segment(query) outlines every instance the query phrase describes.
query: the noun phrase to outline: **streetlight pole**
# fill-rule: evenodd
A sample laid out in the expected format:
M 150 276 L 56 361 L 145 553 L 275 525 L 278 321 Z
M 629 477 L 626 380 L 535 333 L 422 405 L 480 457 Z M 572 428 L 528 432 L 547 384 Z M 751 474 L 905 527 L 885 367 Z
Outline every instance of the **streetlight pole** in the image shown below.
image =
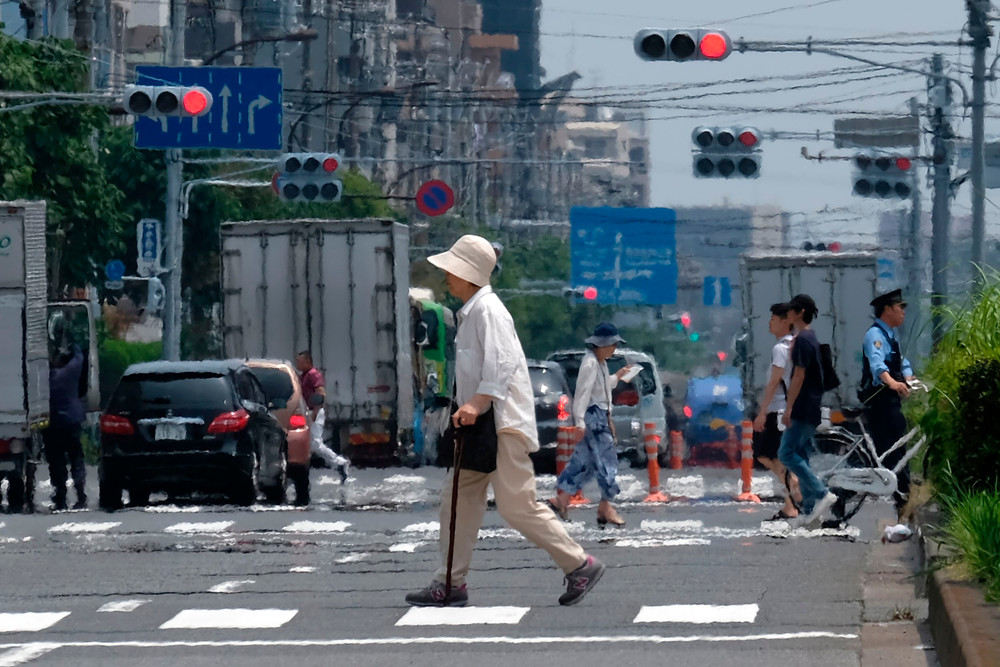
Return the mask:
M 202 66 L 209 66 L 223 55 L 230 51 L 254 44 L 282 42 L 308 42 L 316 39 L 318 35 L 317 30 L 310 28 L 305 28 L 298 31 L 281 35 L 254 38 L 241 41 L 220 50 L 210 56 L 202 61 Z

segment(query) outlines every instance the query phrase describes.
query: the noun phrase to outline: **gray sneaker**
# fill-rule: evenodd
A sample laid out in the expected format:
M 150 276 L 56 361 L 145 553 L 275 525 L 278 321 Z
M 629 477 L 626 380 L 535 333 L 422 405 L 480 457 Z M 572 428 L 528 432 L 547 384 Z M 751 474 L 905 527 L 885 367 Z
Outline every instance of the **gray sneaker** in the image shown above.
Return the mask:
M 587 555 L 585 563 L 575 570 L 567 575 L 564 580 L 567 586 L 566 592 L 560 596 L 559 603 L 566 606 L 578 603 L 593 587 L 601 578 L 606 568 L 602 563 L 592 556 Z
M 419 591 L 407 594 L 404 599 L 409 605 L 427 607 L 445 607 L 449 606 L 458 607 L 466 606 L 468 599 L 467 587 L 465 583 L 457 587 L 452 587 L 450 594 L 446 594 L 444 582 L 433 581 L 430 585 Z

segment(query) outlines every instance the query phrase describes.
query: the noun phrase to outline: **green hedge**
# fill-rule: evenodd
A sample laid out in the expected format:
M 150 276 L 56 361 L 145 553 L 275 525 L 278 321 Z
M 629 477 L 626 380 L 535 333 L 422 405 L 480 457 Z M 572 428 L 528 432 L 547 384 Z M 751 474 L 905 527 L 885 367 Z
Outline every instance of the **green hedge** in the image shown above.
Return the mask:
M 160 342 L 145 343 L 131 342 L 110 338 L 105 338 L 100 342 L 99 352 L 100 374 L 100 391 L 102 408 L 105 406 L 122 375 L 130 364 L 156 360 L 161 357 L 162 346 Z

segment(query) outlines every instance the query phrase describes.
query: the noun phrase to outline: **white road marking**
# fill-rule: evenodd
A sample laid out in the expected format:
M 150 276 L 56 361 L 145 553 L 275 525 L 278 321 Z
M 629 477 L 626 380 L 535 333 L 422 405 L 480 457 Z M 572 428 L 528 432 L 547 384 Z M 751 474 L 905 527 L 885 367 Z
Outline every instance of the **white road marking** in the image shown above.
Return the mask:
M 225 532 L 233 525 L 234 521 L 222 521 L 218 522 L 179 523 L 166 527 L 164 532 L 176 534 L 192 534 L 215 533 Z
M 148 602 L 150 600 L 132 599 L 123 601 L 109 602 L 97 609 L 97 612 L 131 612 Z
M 56 525 L 48 529 L 48 532 L 53 534 L 62 533 L 93 533 L 106 532 L 120 525 L 122 522 L 70 522 Z
M 466 607 L 462 608 L 446 607 L 413 607 L 396 622 L 395 626 L 489 625 L 501 624 L 512 625 L 518 624 L 530 607 L 495 606 L 493 607 Z
M 0 632 L 37 632 L 51 627 L 70 614 L 67 610 L 66 612 L 36 612 L 14 613 L 0 613 Z
M 688 605 L 643 606 L 632 623 L 694 623 L 698 624 L 717 623 L 752 623 L 756 618 L 759 608 L 757 604 L 735 605 L 719 605 L 696 604 Z
M 411 524 L 403 528 L 400 532 L 408 533 L 412 532 L 431 533 L 439 532 L 440 526 L 439 522 L 434 521 L 432 522 L 428 522 Z
M 658 521 L 660 520 L 642 520 L 640 523 L 641 530 L 648 531 L 694 532 L 704 528 L 704 523 L 700 520 Z
M 703 538 L 674 538 L 670 539 L 656 538 L 631 538 L 625 539 L 617 540 L 615 545 L 619 547 L 632 547 L 636 548 L 647 547 L 680 546 L 702 546 L 711 544 L 711 540 Z
M 419 547 L 426 543 L 420 540 L 421 542 L 392 544 L 389 548 L 389 552 L 397 553 L 401 552 L 406 553 L 412 553 Z
M 203 511 L 203 507 L 197 506 L 160 505 L 159 505 L 147 506 L 144 510 L 145 512 L 154 513 L 197 513 Z
M 393 486 L 401 485 L 404 486 L 410 486 L 418 484 L 427 484 L 427 479 L 421 476 L 396 474 L 382 480 L 382 485 Z
M 315 572 L 317 568 L 312 566 L 298 566 L 292 567 L 289 571 L 292 573 L 310 573 Z
M 285 526 L 282 530 L 286 532 L 301 533 L 340 533 L 352 525 L 345 521 L 330 522 L 298 521 Z
M 361 553 L 351 554 L 336 559 L 335 562 L 339 564 L 344 564 L 348 563 L 361 561 L 368 557 L 371 554 L 367 552 L 363 552 Z
M 59 647 L 59 644 L 49 643 L 32 643 L 15 648 L 0 654 L 0 667 L 12 667 L 29 662 Z
M 89 641 L 52 643 L 58 648 L 139 648 L 158 649 L 202 647 L 226 648 L 233 647 L 326 647 L 349 646 L 452 645 L 536 645 L 559 644 L 649 644 L 757 642 L 792 641 L 808 639 L 833 639 L 858 640 L 858 635 L 854 633 L 837 633 L 826 631 L 808 631 L 785 633 L 767 633 L 743 635 L 624 635 L 588 636 L 584 635 L 516 637 L 501 636 L 481 637 L 448 636 L 434 637 L 404 637 L 280 640 L 121 641 Z M 0 644 L 0 649 L 19 648 L 32 644 Z
M 159 629 L 263 629 L 278 628 L 289 622 L 299 611 L 295 609 L 187 609 L 180 612 L 171 619 L 161 625 Z
M 208 589 L 208 592 L 213 593 L 230 593 L 237 592 L 241 587 L 251 585 L 255 583 L 255 580 L 233 580 L 214 585 Z

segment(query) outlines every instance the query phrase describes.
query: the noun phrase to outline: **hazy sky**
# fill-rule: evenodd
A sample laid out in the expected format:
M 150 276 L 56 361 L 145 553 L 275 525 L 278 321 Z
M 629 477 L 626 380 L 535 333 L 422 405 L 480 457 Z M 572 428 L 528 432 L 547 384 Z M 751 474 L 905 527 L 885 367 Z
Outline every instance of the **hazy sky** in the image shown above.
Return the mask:
M 895 41 L 959 41 L 966 19 L 964 0 L 708 0 L 686 3 L 671 0 L 542 0 L 542 63 L 549 79 L 576 69 L 583 77 L 576 86 L 581 95 L 592 93 L 626 105 L 640 99 L 649 99 L 653 206 L 680 206 L 730 204 L 771 204 L 829 221 L 823 227 L 847 221 L 861 235 L 884 204 L 851 196 L 851 165 L 845 161 L 813 162 L 800 156 L 803 146 L 812 154 L 849 156 L 851 151 L 834 149 L 832 140 L 781 139 L 764 143 L 761 178 L 749 181 L 695 179 L 691 174 L 691 130 L 697 125 L 751 124 L 766 131 L 832 132 L 833 120 L 859 110 L 895 115 L 908 114 L 911 96 L 926 102 L 926 78 L 900 71 L 867 69 L 862 63 L 825 55 L 798 53 L 736 53 L 720 63 L 642 62 L 633 52 L 632 37 L 640 28 L 720 28 L 735 40 L 797 42 L 813 39 L 874 38 Z M 923 46 L 913 48 L 845 45 L 837 49 L 877 61 L 927 70 L 931 53 L 944 52 L 949 73 L 962 80 L 971 92 L 971 52 L 968 48 Z M 969 213 L 970 190 L 967 184 L 960 189 L 953 206 L 953 216 Z M 970 125 L 964 118 L 957 89 L 956 130 L 968 137 Z M 650 88 L 683 84 L 691 87 L 675 92 L 656 92 Z M 788 77 L 718 86 L 717 81 Z M 925 211 L 931 209 L 924 169 L 920 179 L 925 194 Z M 987 219 L 999 217 L 997 209 L 987 204 Z M 823 208 L 837 210 L 834 214 L 810 215 Z M 994 126 L 987 118 L 987 137 Z M 987 100 L 995 92 L 988 87 Z

